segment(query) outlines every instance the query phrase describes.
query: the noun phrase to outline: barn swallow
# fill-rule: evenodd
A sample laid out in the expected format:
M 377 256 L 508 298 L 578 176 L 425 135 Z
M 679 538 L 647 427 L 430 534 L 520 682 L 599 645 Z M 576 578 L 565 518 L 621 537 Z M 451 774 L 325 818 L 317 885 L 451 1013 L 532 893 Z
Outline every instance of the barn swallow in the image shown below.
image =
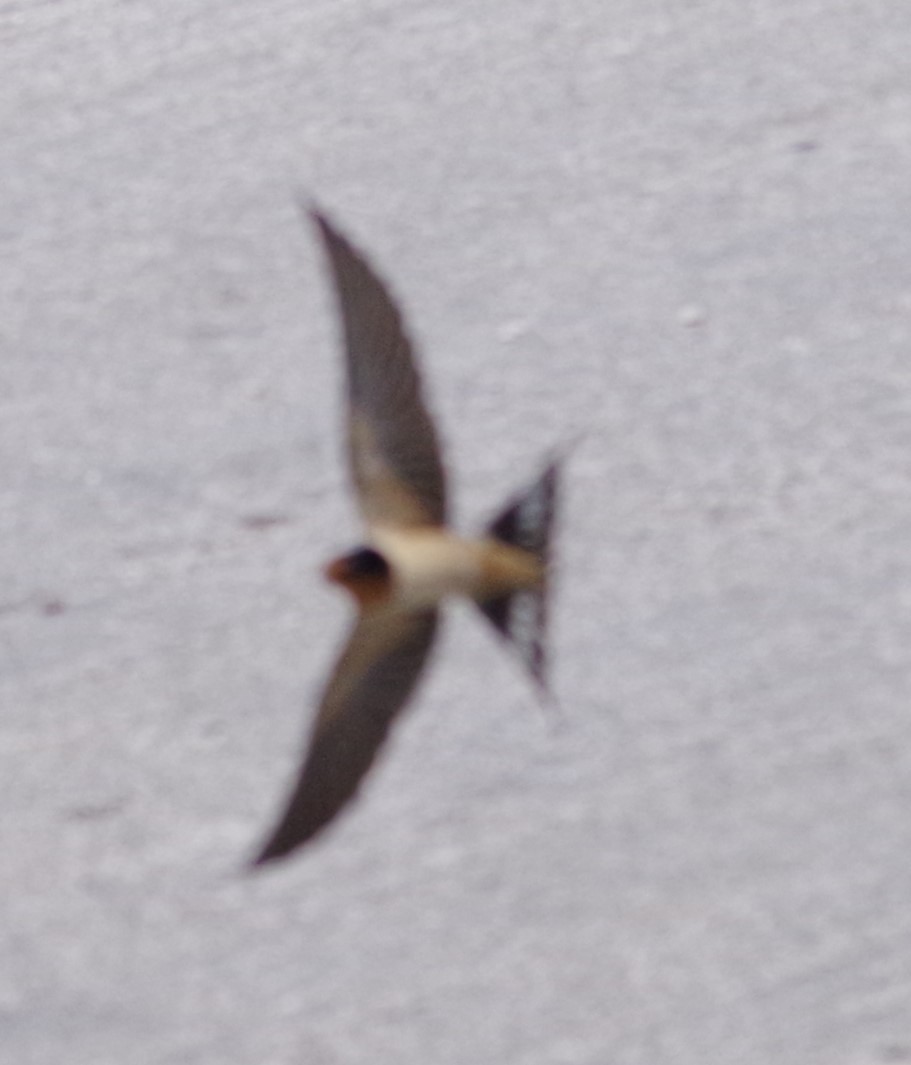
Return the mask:
M 357 611 L 353 627 L 332 672 L 310 732 L 301 768 L 280 819 L 252 863 L 258 866 L 284 856 L 319 834 L 351 800 L 422 673 L 437 631 L 441 601 L 459 594 L 475 602 L 503 639 L 515 647 L 539 688 L 546 693 L 544 644 L 549 550 L 560 459 L 552 458 L 534 481 L 504 507 L 478 538 L 462 538 L 448 527 L 446 480 L 435 426 L 425 404 L 410 342 L 393 297 L 366 260 L 318 210 L 309 211 L 324 246 L 335 285 L 346 354 L 348 458 L 366 536 L 363 544 L 326 565 L 325 577 L 350 593 Z

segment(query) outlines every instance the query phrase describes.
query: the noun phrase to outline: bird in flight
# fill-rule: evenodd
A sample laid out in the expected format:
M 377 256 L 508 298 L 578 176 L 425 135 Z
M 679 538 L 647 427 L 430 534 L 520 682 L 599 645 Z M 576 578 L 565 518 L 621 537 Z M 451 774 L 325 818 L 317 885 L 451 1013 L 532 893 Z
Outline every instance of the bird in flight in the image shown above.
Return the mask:
M 320 833 L 353 798 L 395 719 L 408 700 L 425 665 L 437 631 L 441 600 L 452 594 L 473 599 L 501 637 L 516 649 L 542 693 L 546 691 L 544 646 L 549 550 L 560 459 L 552 458 L 530 485 L 508 502 L 478 538 L 459 537 L 448 525 L 446 481 L 435 426 L 425 404 L 411 345 L 394 299 L 370 265 L 320 211 L 309 211 L 324 246 L 335 285 L 345 345 L 348 457 L 365 533 L 363 544 L 326 565 L 326 577 L 349 592 L 356 607 L 355 622 L 327 683 L 309 735 L 301 768 L 279 820 L 252 862 L 256 867 L 287 855 Z

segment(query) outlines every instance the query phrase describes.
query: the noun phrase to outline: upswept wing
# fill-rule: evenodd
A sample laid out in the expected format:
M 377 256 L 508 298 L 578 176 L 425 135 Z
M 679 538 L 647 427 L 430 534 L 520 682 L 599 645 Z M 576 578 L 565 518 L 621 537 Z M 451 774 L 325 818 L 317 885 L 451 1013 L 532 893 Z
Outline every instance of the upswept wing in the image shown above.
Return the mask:
M 422 397 L 420 381 L 400 314 L 386 288 L 364 259 L 321 213 L 310 212 L 321 234 L 331 263 L 344 329 L 348 382 L 350 463 L 362 513 L 367 524 L 442 525 L 446 516 L 446 484 L 436 432 Z
M 259 865 L 282 856 L 306 842 L 324 828 L 353 797 L 387 735 L 391 723 L 409 698 L 421 673 L 436 634 L 438 616 L 436 610 L 410 614 L 360 616 L 335 667 L 316 718 L 301 771 L 282 818 L 253 864 Z

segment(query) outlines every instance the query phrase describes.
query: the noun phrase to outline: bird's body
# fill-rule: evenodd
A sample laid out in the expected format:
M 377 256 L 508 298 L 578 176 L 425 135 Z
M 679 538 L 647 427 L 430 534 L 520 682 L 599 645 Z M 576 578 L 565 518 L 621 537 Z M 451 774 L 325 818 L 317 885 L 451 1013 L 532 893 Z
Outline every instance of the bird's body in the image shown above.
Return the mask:
M 258 865 L 285 855 L 320 832 L 352 798 L 421 673 L 437 632 L 440 604 L 453 594 L 474 600 L 502 637 L 515 646 L 538 684 L 544 685 L 544 637 L 549 547 L 558 463 L 553 460 L 530 486 L 500 512 L 481 537 L 458 536 L 447 524 L 445 476 L 433 422 L 424 404 L 419 379 L 401 317 L 387 290 L 366 262 L 321 214 L 311 213 L 325 244 L 335 279 L 346 340 L 349 459 L 367 536 L 361 546 L 327 564 L 325 576 L 351 593 L 358 611 L 354 626 L 328 681 L 307 745 L 303 764 L 284 813 L 254 862 Z
M 445 530 L 428 527 L 403 529 L 387 527 L 373 529 L 370 542 L 389 564 L 388 595 L 378 600 L 368 596 L 368 601 L 386 609 L 404 611 L 425 609 L 436 606 L 445 598 L 452 595 L 481 600 L 535 586 L 544 576 L 542 564 L 531 553 L 490 539 L 467 539 Z M 355 579 L 346 583 L 355 597 L 359 598 L 359 581 Z

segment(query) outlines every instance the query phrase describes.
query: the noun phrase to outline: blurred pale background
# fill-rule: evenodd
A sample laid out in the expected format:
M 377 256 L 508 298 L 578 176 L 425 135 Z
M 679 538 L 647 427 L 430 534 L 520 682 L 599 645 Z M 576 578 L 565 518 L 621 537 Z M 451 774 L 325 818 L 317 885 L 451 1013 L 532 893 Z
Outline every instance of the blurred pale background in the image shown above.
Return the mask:
M 911 8 L 894 0 L 522 2 L 211 0 L 22 0 L 0 4 L 2 189 L 0 222 L 0 1059 L 24 1065 L 478 1065 L 871 1065 L 911 1056 Z M 552 646 L 564 727 L 554 728 L 520 672 L 469 610 L 454 609 L 429 680 L 353 813 L 301 857 L 255 878 L 240 871 L 283 796 L 321 680 L 346 624 L 346 604 L 319 580 L 320 562 L 357 539 L 339 440 L 340 368 L 334 307 L 319 248 L 296 214 L 298 193 L 315 196 L 382 269 L 407 310 L 448 451 L 460 521 L 477 524 L 534 469 L 543 450 L 586 430 L 567 472 Z

